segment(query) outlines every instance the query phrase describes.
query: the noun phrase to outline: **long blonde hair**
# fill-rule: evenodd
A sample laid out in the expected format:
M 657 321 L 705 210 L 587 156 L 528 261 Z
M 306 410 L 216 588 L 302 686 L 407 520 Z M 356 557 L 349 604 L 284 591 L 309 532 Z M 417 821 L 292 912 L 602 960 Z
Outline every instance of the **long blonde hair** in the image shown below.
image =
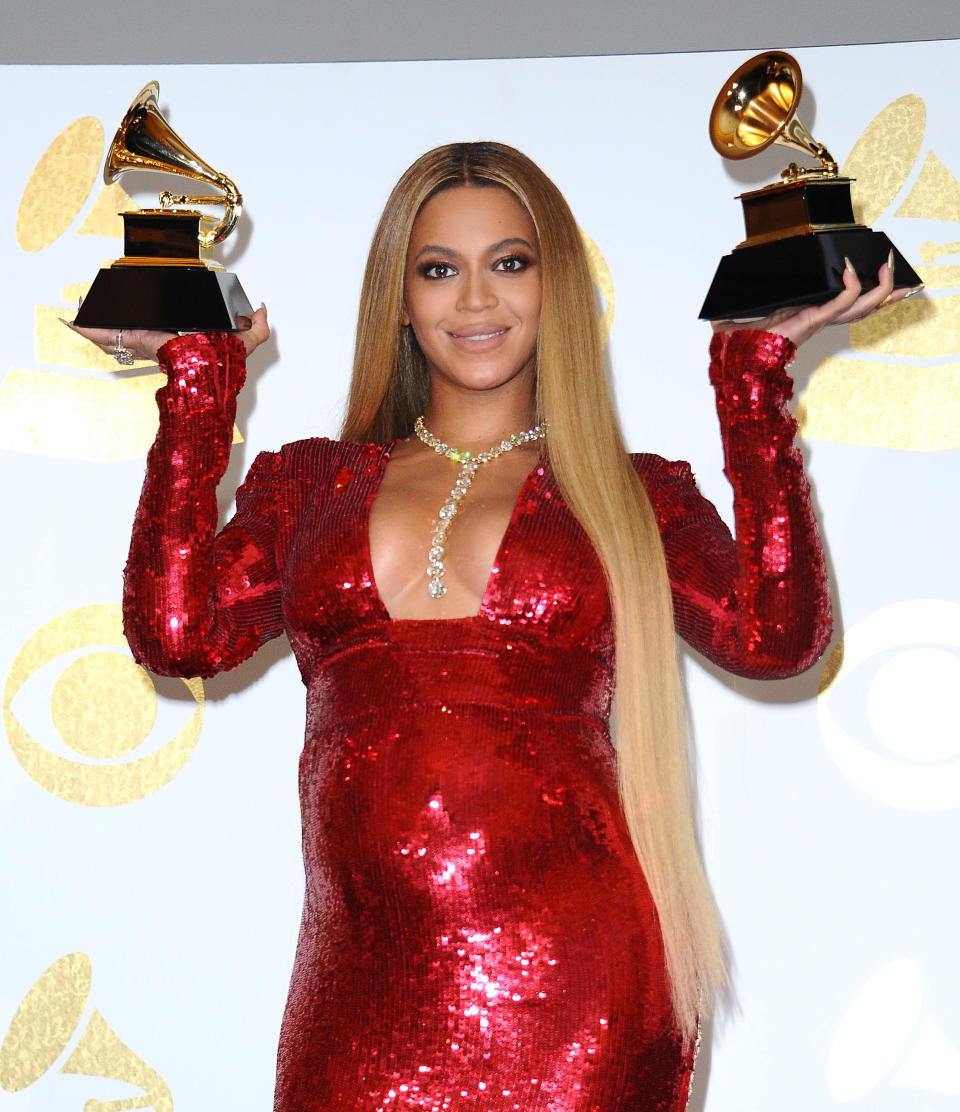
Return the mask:
M 698 850 L 691 801 L 682 690 L 665 558 L 654 512 L 624 448 L 606 378 L 591 278 L 578 227 L 560 191 L 532 161 L 511 147 L 485 142 L 447 145 L 426 153 L 404 173 L 388 200 L 373 239 L 362 288 L 352 382 L 342 436 L 344 440 L 381 443 L 411 434 L 415 417 L 427 409 L 430 378 L 411 329 L 402 326 L 405 259 L 413 223 L 426 201 L 440 190 L 456 185 L 499 186 L 509 191 L 529 212 L 537 233 L 542 275 L 542 301 L 537 353 L 537 418 L 549 421 L 548 455 L 562 496 L 592 542 L 606 572 L 615 628 L 618 763 L 621 797 L 631 836 L 658 911 L 676 1017 L 686 1039 L 694 1038 L 699 1017 L 709 1012 L 715 995 L 727 982 L 721 927 Z

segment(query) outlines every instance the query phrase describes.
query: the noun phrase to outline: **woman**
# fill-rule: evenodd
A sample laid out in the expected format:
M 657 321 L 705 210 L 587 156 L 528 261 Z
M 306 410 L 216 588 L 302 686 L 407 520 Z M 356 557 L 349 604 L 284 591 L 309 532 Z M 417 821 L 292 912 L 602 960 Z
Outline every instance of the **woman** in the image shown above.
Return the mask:
M 444 146 L 416 161 L 391 194 L 373 242 L 362 294 L 353 382 L 341 441 L 306 440 L 258 457 L 238 495 L 235 520 L 215 539 L 215 487 L 225 468 L 245 356 L 269 335 L 262 309 L 243 334 L 198 336 L 126 335 L 134 354 L 158 353 L 169 375 L 126 570 L 126 634 L 137 658 L 155 671 L 204 675 L 236 665 L 272 635 L 289 634 L 308 692 L 306 742 L 300 767 L 307 899 L 281 1042 L 276 1108 L 282 1112 L 408 1109 L 678 1112 L 686 1105 L 698 1022 L 725 981 L 721 932 L 694 842 L 673 626 L 719 664 L 746 675 L 780 677 L 810 666 L 829 640 L 829 609 L 822 558 L 787 403 L 793 347 L 824 325 L 864 316 L 892 293 L 890 266 L 881 267 L 878 288 L 863 296 L 852 268 L 829 305 L 776 315 L 747 332 L 723 326 L 710 348 L 728 472 L 735 489 L 736 543 L 694 485 L 688 466 L 624 452 L 605 379 L 590 279 L 576 224 L 556 187 L 520 152 L 491 143 Z M 619 760 L 609 743 L 615 655 Z M 120 346 L 113 334 L 95 333 L 105 350 Z

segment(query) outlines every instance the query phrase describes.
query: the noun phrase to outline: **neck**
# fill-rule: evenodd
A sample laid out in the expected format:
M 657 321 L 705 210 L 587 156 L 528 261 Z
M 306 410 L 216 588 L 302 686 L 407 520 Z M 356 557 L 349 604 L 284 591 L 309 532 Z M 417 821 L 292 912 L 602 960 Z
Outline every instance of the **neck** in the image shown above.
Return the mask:
M 496 398 L 471 399 L 468 405 L 453 399 L 438 398 L 434 392 L 424 418 L 425 425 L 433 435 L 459 449 L 482 451 L 510 436 L 524 431 L 536 424 L 536 409 L 533 399 L 529 396 L 512 399 Z

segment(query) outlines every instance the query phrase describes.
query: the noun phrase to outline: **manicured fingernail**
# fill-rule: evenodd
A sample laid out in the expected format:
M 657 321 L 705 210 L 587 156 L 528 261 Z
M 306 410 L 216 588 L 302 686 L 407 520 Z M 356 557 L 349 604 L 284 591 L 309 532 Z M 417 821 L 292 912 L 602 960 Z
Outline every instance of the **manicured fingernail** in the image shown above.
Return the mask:
M 915 287 L 908 290 L 908 291 L 904 296 L 904 300 L 912 297 L 922 293 L 925 287 L 922 283 L 921 285 Z
M 845 268 L 848 272 L 856 276 L 856 270 L 851 261 L 850 258 L 845 256 L 844 258 Z
M 83 301 L 83 295 L 78 296 L 78 308 L 82 307 Z
M 888 255 L 887 264 L 890 271 L 891 277 L 893 277 L 895 268 L 894 255 L 892 248 Z

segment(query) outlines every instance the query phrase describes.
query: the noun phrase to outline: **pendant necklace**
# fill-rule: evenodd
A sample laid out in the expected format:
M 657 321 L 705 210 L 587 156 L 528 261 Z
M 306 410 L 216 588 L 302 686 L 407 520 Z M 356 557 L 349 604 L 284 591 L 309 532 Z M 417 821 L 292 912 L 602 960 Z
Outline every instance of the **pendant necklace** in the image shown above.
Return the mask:
M 449 526 L 472 482 L 478 467 L 517 447 L 544 438 L 547 432 L 547 423 L 543 422 L 521 433 L 512 435 L 487 451 L 475 454 L 453 448 L 441 441 L 427 429 L 421 416 L 415 420 L 414 430 L 419 440 L 439 454 L 458 464 L 460 468 L 454 486 L 439 511 L 437 524 L 432 535 L 429 553 L 429 565 L 426 572 L 428 579 L 428 593 L 431 598 L 440 598 L 447 592 L 444 580 L 444 561 L 446 536 Z

